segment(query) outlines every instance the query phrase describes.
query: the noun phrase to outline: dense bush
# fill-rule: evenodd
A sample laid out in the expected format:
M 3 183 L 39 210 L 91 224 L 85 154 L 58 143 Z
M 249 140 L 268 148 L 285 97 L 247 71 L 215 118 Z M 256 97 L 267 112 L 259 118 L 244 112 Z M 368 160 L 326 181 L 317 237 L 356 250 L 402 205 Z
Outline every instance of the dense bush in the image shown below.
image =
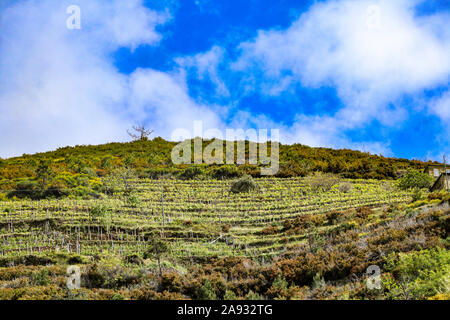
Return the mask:
M 207 280 L 204 281 L 203 285 L 198 288 L 196 294 L 196 298 L 200 300 L 217 300 L 217 296 L 212 285 L 211 281 L 207 279 Z
M 121 167 L 110 172 L 107 176 L 103 178 L 103 185 L 102 190 L 107 194 L 113 194 L 119 192 L 123 192 L 124 195 L 127 196 L 131 195 L 136 189 L 136 184 L 137 174 L 135 170 L 125 167 Z
M 88 265 L 82 274 L 81 282 L 83 287 L 94 288 L 106 288 L 110 289 L 119 288 L 123 286 L 128 286 L 138 282 L 141 278 L 143 276 L 137 273 L 132 269 L 127 268 L 123 266 L 119 258 L 109 254 L 103 254 L 94 264 Z
M 272 235 L 277 233 L 278 232 L 278 228 L 277 228 L 273 226 L 269 226 L 261 230 L 259 234 L 262 235 Z
M 339 211 L 335 210 L 329 212 L 328 213 L 327 211 L 326 216 L 329 225 L 335 225 L 339 218 L 343 216 L 343 213 Z
M 353 188 L 352 184 L 348 182 L 344 182 L 339 185 L 339 191 L 343 193 L 347 193 L 351 191 Z
M 41 191 L 39 187 L 37 182 L 26 180 L 28 181 L 22 181 L 18 182 L 16 186 L 16 190 L 9 192 L 8 195 L 9 198 L 15 197 L 19 198 L 23 198 L 38 199 L 41 197 Z
M 194 167 L 189 167 L 184 170 L 180 175 L 180 178 L 183 179 L 188 180 L 192 179 L 197 178 L 203 175 L 203 172 L 201 168 L 193 166 Z
M 181 276 L 176 272 L 164 272 L 161 277 L 160 290 L 162 291 L 177 292 L 181 292 L 183 289 L 183 280 Z
M 226 292 L 224 296 L 224 300 L 237 300 L 238 298 L 234 292 L 230 290 L 226 290 Z
M 168 243 L 157 238 L 153 238 L 148 241 L 147 251 L 143 254 L 145 259 L 149 258 L 156 259 L 158 263 L 158 265 L 160 276 L 162 276 L 162 272 L 161 259 L 165 256 L 169 254 L 171 249 L 170 245 Z
M 152 179 L 158 179 L 162 177 L 171 177 L 171 176 L 176 174 L 177 171 L 173 169 L 165 168 L 151 168 L 153 169 L 148 169 L 144 171 L 143 177 L 146 177 Z
M 425 173 L 419 171 L 413 170 L 411 171 L 410 171 L 405 175 L 401 178 L 400 178 L 398 183 L 399 187 L 400 188 L 404 190 L 415 188 L 419 188 L 420 189 L 425 188 L 429 188 L 432 184 L 434 180 L 432 177 Z
M 393 253 L 386 258 L 384 269 L 389 273 L 384 277 L 383 282 L 387 297 L 391 299 L 423 299 L 434 296 L 438 294 L 448 293 L 449 288 L 450 266 L 450 251 L 443 249 L 438 248 L 434 249 L 398 255 Z
M 414 188 L 412 194 L 412 201 L 414 202 L 419 201 L 424 199 L 424 195 L 422 191 L 422 189 L 416 188 Z
M 50 279 L 48 270 L 47 269 L 43 269 L 41 270 L 36 272 L 31 275 L 31 279 L 34 284 L 38 286 L 45 286 L 49 284 L 50 283 Z
M 231 185 L 230 191 L 233 193 L 241 193 L 253 191 L 258 190 L 258 187 L 256 183 L 251 176 L 247 175 L 246 175 L 233 182 Z
M 283 225 L 283 231 L 287 233 L 286 234 L 290 235 L 291 234 L 295 234 L 304 232 L 305 229 L 313 225 L 310 215 L 301 215 L 294 219 L 288 219 L 284 220 Z
M 312 176 L 305 178 L 306 183 L 310 186 L 313 191 L 316 192 L 320 191 L 325 192 L 331 190 L 332 187 L 340 182 L 340 178 L 334 174 L 317 172 Z
M 140 207 L 142 203 L 141 199 L 136 195 L 134 193 L 126 198 L 126 203 L 128 206 L 136 208 L 136 207 Z
M 369 215 L 373 214 L 373 211 L 370 207 L 364 206 L 356 209 L 356 217 L 360 218 L 364 220 L 368 218 Z
M 96 205 L 92 207 L 91 207 L 89 211 L 89 216 L 91 220 L 97 220 L 107 232 L 109 231 L 112 223 L 112 210 L 110 207 L 103 205 Z
M 97 193 L 93 190 L 98 188 L 101 184 L 97 178 L 90 180 L 88 176 L 84 174 L 71 174 L 63 173 L 65 174 L 55 175 L 47 179 L 44 184 L 43 181 L 30 180 L 18 181 L 15 186 L 15 190 L 9 192 L 7 197 L 28 198 L 34 200 L 49 198 L 59 198 L 71 195 L 72 196 L 77 196 L 86 198 L 94 196 Z
M 131 255 L 126 256 L 124 260 L 128 263 L 130 264 L 143 265 L 144 263 L 144 261 L 139 255 L 135 254 L 131 254 Z
M 68 188 L 66 184 L 65 184 L 61 181 L 56 180 L 49 184 L 47 188 L 44 190 L 43 195 L 44 198 L 52 197 L 54 198 L 58 198 L 69 195 L 70 194 L 70 190 Z M 86 190 L 90 190 L 87 187 Z M 88 187 L 89 185 L 89 180 L 88 182 Z
M 214 178 L 219 179 L 227 179 L 239 177 L 241 175 L 239 171 L 236 166 L 232 165 L 225 165 L 217 168 L 214 168 L 211 173 Z

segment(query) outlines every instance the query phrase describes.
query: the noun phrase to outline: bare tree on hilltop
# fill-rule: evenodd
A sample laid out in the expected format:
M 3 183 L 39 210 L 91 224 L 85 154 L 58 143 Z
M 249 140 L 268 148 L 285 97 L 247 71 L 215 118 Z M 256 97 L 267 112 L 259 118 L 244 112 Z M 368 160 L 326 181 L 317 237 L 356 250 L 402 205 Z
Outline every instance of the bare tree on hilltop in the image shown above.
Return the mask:
M 133 139 L 138 140 L 148 140 L 148 137 L 155 131 L 153 130 L 146 129 L 144 125 L 135 125 L 137 126 L 132 126 L 133 130 L 137 132 L 138 134 L 131 133 L 128 129 L 127 132 Z

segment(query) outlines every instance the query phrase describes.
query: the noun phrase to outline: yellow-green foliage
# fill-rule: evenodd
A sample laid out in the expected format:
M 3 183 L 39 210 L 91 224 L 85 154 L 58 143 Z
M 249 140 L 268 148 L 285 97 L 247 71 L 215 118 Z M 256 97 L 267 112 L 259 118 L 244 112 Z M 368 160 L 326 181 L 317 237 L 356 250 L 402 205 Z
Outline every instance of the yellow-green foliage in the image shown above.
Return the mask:
M 402 254 L 392 254 L 387 257 L 384 268 L 389 273 L 384 276 L 383 283 L 387 291 L 386 296 L 391 299 L 426 299 L 441 294 L 449 295 L 450 291 L 450 251 L 445 249 L 435 248 L 437 249 L 424 250 L 417 252 Z
M 48 164 L 50 174 L 56 176 L 70 187 L 79 174 L 89 176 L 89 179 L 104 176 L 116 168 L 126 166 L 137 171 L 140 177 L 156 177 L 163 174 L 177 174 L 186 170 L 186 166 L 174 166 L 171 161 L 171 152 L 176 143 L 167 141 L 159 137 L 149 141 L 135 141 L 128 143 L 112 143 L 95 146 L 80 146 L 60 148 L 55 151 L 7 159 L 0 161 L 0 190 L 12 190 L 20 180 L 34 180 L 38 179 L 39 166 L 43 163 Z M 360 178 L 377 179 L 396 178 L 398 170 L 423 169 L 426 164 L 420 161 L 412 160 L 387 158 L 357 151 L 345 150 L 335 150 L 323 148 L 312 148 L 296 144 L 291 146 L 287 145 L 280 145 L 280 169 L 277 175 L 283 177 L 305 176 L 314 172 L 325 172 L 339 174 L 345 178 Z M 228 166 L 211 165 L 202 167 L 202 173 L 215 178 L 233 178 L 244 174 L 259 175 L 258 165 Z M 246 141 L 246 156 L 248 159 L 248 141 Z M 204 141 L 203 148 L 208 145 L 208 141 Z M 96 190 L 95 184 L 92 188 Z M 83 183 L 78 181 L 78 185 Z

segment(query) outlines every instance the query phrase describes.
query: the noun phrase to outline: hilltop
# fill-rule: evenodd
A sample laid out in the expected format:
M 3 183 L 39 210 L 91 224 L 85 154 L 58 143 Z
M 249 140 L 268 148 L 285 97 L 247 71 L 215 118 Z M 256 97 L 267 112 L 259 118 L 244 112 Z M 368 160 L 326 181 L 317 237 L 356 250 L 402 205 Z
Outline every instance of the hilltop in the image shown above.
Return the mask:
M 39 182 L 49 184 L 53 183 L 50 187 L 57 189 L 93 187 L 100 184 L 100 178 L 116 168 L 125 167 L 134 169 L 141 178 L 157 178 L 162 175 L 169 175 L 187 178 L 198 176 L 209 178 L 225 179 L 247 174 L 257 177 L 260 175 L 259 165 L 174 165 L 171 160 L 171 152 L 176 143 L 158 137 L 151 140 L 141 140 L 125 143 L 109 143 L 101 145 L 85 145 L 60 148 L 56 150 L 0 160 L 0 189 L 4 191 L 33 188 L 31 184 Z M 336 150 L 327 148 L 314 148 L 299 144 L 280 145 L 280 163 L 279 170 L 276 176 L 284 178 L 306 176 L 314 172 L 321 172 L 339 174 L 342 178 L 361 179 L 394 179 L 403 172 L 413 169 L 422 169 L 427 164 L 421 161 L 386 157 L 347 149 Z M 203 140 L 203 149 L 211 142 Z M 246 141 L 246 151 L 248 157 L 248 141 Z

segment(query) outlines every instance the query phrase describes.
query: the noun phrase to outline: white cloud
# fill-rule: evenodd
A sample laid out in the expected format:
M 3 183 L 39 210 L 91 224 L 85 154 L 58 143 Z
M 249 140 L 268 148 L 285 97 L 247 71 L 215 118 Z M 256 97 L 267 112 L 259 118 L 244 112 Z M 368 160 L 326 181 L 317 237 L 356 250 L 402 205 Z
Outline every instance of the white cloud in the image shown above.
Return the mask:
M 450 95 L 450 91 L 445 92 L 439 97 L 434 98 L 429 104 L 429 112 L 439 117 L 444 125 L 441 135 L 436 138 L 440 146 L 439 150 L 433 154 L 429 154 L 429 158 L 436 160 L 441 161 L 443 155 L 447 155 L 447 161 L 450 160 L 448 157 L 450 153 Z
M 80 144 L 94 144 L 128 140 L 126 130 L 136 121 L 145 121 L 159 135 L 167 134 L 170 130 L 197 118 L 207 118 L 209 122 L 216 120 L 207 106 L 199 106 L 189 98 L 182 77 L 176 74 L 166 74 L 150 70 L 139 70 L 128 76 L 121 73 L 115 68 L 111 57 L 113 52 L 120 47 L 127 47 L 132 50 L 143 44 L 156 45 L 162 36 L 154 29 L 169 18 L 168 12 L 155 12 L 144 7 L 141 0 L 114 1 L 83 0 L 75 1 L 32 0 L 4 5 L 0 13 L 0 115 L 0 156 L 11 156 L 48 150 L 62 146 Z M 81 30 L 70 30 L 66 28 L 66 8 L 75 2 L 81 8 Z
M 256 86 L 265 94 L 277 97 L 296 83 L 312 88 L 334 86 L 345 107 L 333 114 L 322 116 L 298 115 L 293 127 L 278 123 L 263 115 L 251 115 L 242 111 L 230 116 L 230 109 L 200 102 L 190 97 L 186 82 L 186 72 L 195 72 L 197 78 L 212 82 L 221 97 L 229 97 L 229 90 L 218 72 L 224 64 L 225 50 L 215 45 L 207 52 L 177 59 L 180 69 L 169 73 L 140 68 L 128 76 L 115 69 L 111 56 L 120 47 L 134 49 L 143 44 L 157 45 L 163 36 L 154 29 L 171 19 L 169 12 L 157 12 L 144 7 L 141 0 L 114 1 L 86 0 L 69 1 L 29 0 L 18 3 L 9 2 L 0 6 L 0 150 L 0 156 L 9 156 L 48 150 L 59 146 L 127 140 L 126 130 L 135 122 L 143 122 L 155 129 L 156 134 L 168 138 L 174 128 L 191 128 L 193 120 L 203 120 L 206 128 L 225 128 L 221 119 L 231 119 L 231 127 L 280 128 L 283 143 L 298 142 L 315 146 L 343 147 L 367 150 L 376 153 L 390 154 L 389 142 L 354 142 L 345 135 L 346 131 L 364 126 L 375 119 L 386 125 L 396 125 L 406 118 L 408 111 L 398 102 L 404 94 L 413 94 L 448 83 L 450 72 L 450 32 L 447 26 L 449 15 L 415 16 L 412 7 L 419 1 L 397 0 L 354 1 L 350 0 L 321 2 L 314 5 L 285 31 L 260 31 L 255 39 L 241 45 L 242 56 L 232 67 L 247 73 L 262 69 L 264 76 L 250 75 L 244 89 Z M 424 102 L 430 112 L 448 123 L 449 96 L 445 94 L 438 100 Z M 66 25 L 66 8 L 75 2 L 81 9 L 81 30 L 67 30 Z M 377 4 L 381 10 L 380 28 L 367 28 L 368 5 Z
M 390 141 L 380 142 L 365 141 L 363 142 L 355 142 L 341 135 L 340 132 L 342 129 L 336 119 L 332 117 L 319 117 L 321 116 L 310 117 L 302 115 L 297 115 L 294 125 L 290 126 L 275 121 L 263 114 L 252 114 L 246 111 L 238 111 L 232 118 L 229 125 L 232 128 L 250 128 L 265 129 L 269 132 L 274 129 L 280 130 L 280 143 L 289 144 L 301 143 L 313 147 L 320 147 L 343 148 L 368 152 L 375 154 L 381 154 L 385 156 L 392 156 L 393 154 L 390 149 Z
M 378 120 L 383 125 L 396 126 L 407 118 L 408 110 L 401 105 L 400 100 L 405 94 L 413 95 L 448 83 L 450 76 L 450 34 L 447 21 L 450 16 L 442 13 L 424 17 L 415 15 L 414 6 L 421 1 L 413 0 L 390 1 L 386 0 L 357 1 L 352 0 L 317 2 L 286 30 L 276 30 L 260 31 L 255 39 L 241 44 L 242 55 L 233 65 L 233 69 L 248 72 L 255 70 L 263 70 L 264 77 L 256 86 L 272 95 L 281 93 L 292 84 L 299 83 L 303 86 L 311 88 L 326 87 L 335 87 L 345 107 L 328 116 L 299 116 L 297 124 L 292 129 L 297 128 L 300 141 L 312 144 L 336 147 L 346 142 L 345 131 L 362 127 L 374 120 Z M 268 85 L 273 90 L 266 90 Z
M 445 122 L 449 123 L 450 125 L 450 91 L 446 91 L 443 95 L 439 97 L 434 99 L 430 104 L 430 112 L 435 115 L 436 115 Z
M 285 133 L 286 140 L 290 143 L 300 142 L 312 147 L 329 147 L 337 149 L 343 148 L 357 150 L 374 154 L 381 154 L 385 156 L 392 156 L 393 154 L 390 148 L 390 141 L 377 142 L 371 141 L 356 142 L 342 134 L 346 127 L 344 126 L 342 121 L 333 117 L 327 116 L 312 116 L 298 115 L 293 126 L 286 128 Z
M 175 59 L 178 64 L 182 67 L 188 70 L 194 70 L 198 79 L 201 80 L 209 80 L 215 85 L 216 89 L 216 94 L 223 96 L 229 96 L 230 94 L 227 87 L 218 74 L 218 68 L 219 64 L 223 61 L 224 55 L 224 49 L 217 46 L 213 46 L 209 51 L 202 53 L 197 54 L 193 56 L 182 57 Z
M 172 130 L 181 128 L 183 129 L 192 130 L 193 120 L 199 120 L 203 121 L 205 129 L 212 128 L 221 128 L 223 126 L 218 115 L 221 111 L 210 106 L 202 105 L 195 102 L 188 95 L 184 77 L 180 74 L 170 75 L 165 73 L 147 69 L 138 69 L 131 75 L 129 84 L 130 88 L 129 109 L 135 117 L 137 121 L 151 122 L 154 129 L 163 136 L 170 138 Z

